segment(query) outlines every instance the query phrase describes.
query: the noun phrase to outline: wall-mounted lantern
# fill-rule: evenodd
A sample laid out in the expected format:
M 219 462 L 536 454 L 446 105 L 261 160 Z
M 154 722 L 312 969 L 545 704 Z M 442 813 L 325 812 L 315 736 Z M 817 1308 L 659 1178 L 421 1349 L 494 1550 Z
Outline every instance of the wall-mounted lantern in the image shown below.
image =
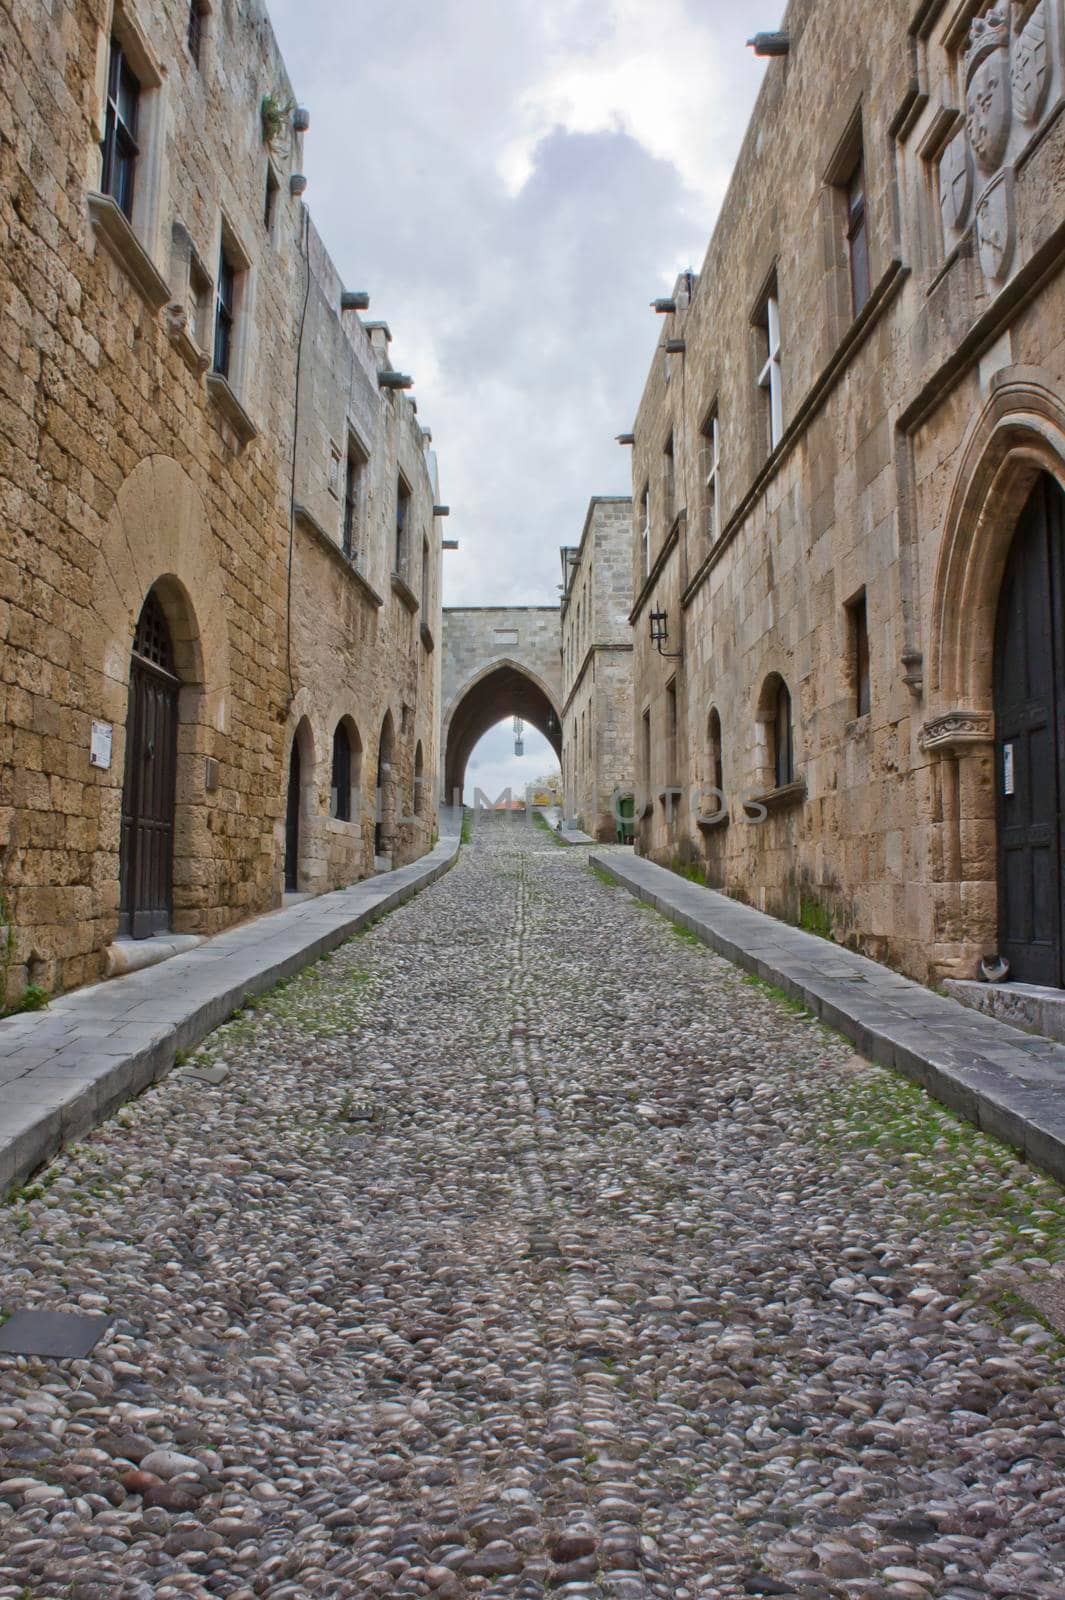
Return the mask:
M 650 632 L 651 640 L 657 649 L 659 654 L 668 659 L 681 659 L 684 652 L 669 652 L 663 648 L 668 639 L 668 614 L 664 611 L 651 611 L 650 616 Z

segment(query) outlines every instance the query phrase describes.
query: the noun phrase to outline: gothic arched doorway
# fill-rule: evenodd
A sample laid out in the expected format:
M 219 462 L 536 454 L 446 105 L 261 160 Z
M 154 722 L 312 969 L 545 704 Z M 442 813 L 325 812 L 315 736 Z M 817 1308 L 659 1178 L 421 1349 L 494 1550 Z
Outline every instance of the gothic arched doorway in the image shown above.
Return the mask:
M 376 786 L 375 858 L 390 858 L 393 849 L 395 828 L 395 788 L 393 768 L 394 754 L 394 725 L 390 711 L 385 717 L 382 725 L 379 744 Z
M 176 780 L 179 679 L 176 672 L 173 643 L 164 612 L 153 588 L 144 603 L 135 631 L 130 668 L 120 846 L 120 934 L 139 939 L 169 930 L 171 923 Z
M 302 793 L 301 757 L 298 737 L 294 737 L 291 746 L 287 790 L 285 836 L 284 875 L 285 893 L 296 893 L 299 887 L 300 817 Z
M 1010 977 L 1023 982 L 1053 986 L 1065 984 L 1063 941 L 1065 914 L 1061 805 L 1065 796 L 1065 740 L 1061 728 L 1065 710 L 1065 494 L 1046 473 L 1041 474 L 1016 527 L 1000 591 L 995 632 L 994 687 L 998 854 L 999 953 L 1010 961 Z

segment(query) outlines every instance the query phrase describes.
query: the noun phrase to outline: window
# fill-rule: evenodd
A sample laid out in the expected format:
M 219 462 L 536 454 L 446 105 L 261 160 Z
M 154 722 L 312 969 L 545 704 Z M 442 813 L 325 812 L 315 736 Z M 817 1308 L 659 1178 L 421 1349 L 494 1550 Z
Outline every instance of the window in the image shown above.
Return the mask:
M 190 54 L 197 67 L 201 66 L 206 13 L 206 7 L 203 0 L 190 0 L 187 31 L 187 46 Z
M 650 571 L 650 494 L 649 485 L 645 484 L 640 498 L 639 523 L 641 578 L 646 578 Z
M 672 527 L 675 516 L 676 485 L 674 435 L 671 431 L 666 443 L 663 454 L 663 504 L 666 532 Z
M 844 187 L 846 199 L 847 227 L 846 235 L 848 248 L 853 316 L 857 317 L 868 302 L 871 292 L 870 266 L 867 223 L 864 157 L 860 150 L 856 164 Z
M 343 551 L 352 561 L 357 561 L 359 553 L 358 547 L 363 479 L 368 459 L 358 444 L 353 434 L 349 433 L 346 463 L 342 534 Z
M 126 58 L 125 52 L 117 39 L 112 38 L 109 69 L 104 140 L 101 148 L 103 158 L 102 191 L 114 199 L 128 220 L 132 220 L 136 163 L 139 152 L 137 140 L 139 104 L 141 87 Z
M 642 719 L 642 774 L 646 790 L 649 794 L 652 782 L 652 753 L 651 730 L 651 718 L 650 707 L 644 711 Z
M 791 695 L 782 678 L 777 684 L 773 704 L 773 720 L 772 727 L 773 741 L 774 783 L 777 788 L 783 788 L 795 782 L 793 723 Z
M 224 378 L 230 378 L 234 346 L 236 270 L 224 239 L 220 251 L 216 292 L 215 331 L 213 370 Z
M 193 251 L 189 260 L 189 317 L 194 341 L 201 351 L 206 351 L 209 347 L 212 295 L 212 284 L 208 273 L 197 255 Z
M 351 821 L 352 757 L 351 739 L 342 721 L 336 727 L 333 740 L 330 816 L 337 820 Z
M 853 697 L 854 715 L 861 718 L 871 711 L 871 685 L 870 654 L 866 598 L 864 592 L 848 605 L 850 664 L 850 675 Z
M 711 708 L 708 720 L 708 748 L 709 766 L 708 775 L 710 787 L 715 791 L 715 809 L 724 806 L 722 740 L 722 735 L 720 715 L 716 708 Z
M 770 451 L 775 450 L 783 435 L 783 418 L 780 325 L 776 278 L 775 274 L 755 320 L 760 336 L 761 351 L 758 385 L 765 395 L 768 443 Z
M 707 419 L 702 429 L 703 447 L 704 523 L 707 538 L 711 543 L 715 542 L 720 531 L 719 504 L 719 470 L 720 462 L 718 413 L 716 406 Z
M 420 599 L 423 610 L 428 610 L 430 595 L 430 549 L 428 540 L 423 540 Z
M 414 767 L 414 783 L 413 806 L 414 816 L 420 816 L 424 814 L 425 806 L 424 757 L 422 743 L 418 742 L 415 752 Z
M 667 770 L 668 782 L 671 786 L 676 786 L 678 771 L 678 713 L 676 680 L 672 679 L 666 687 Z
M 268 161 L 266 175 L 264 205 L 264 228 L 269 237 L 273 238 L 277 199 L 280 189 L 280 185 L 272 166 Z
M 407 569 L 411 491 L 401 474 L 397 481 L 395 555 L 395 573 L 401 577 L 405 575 Z

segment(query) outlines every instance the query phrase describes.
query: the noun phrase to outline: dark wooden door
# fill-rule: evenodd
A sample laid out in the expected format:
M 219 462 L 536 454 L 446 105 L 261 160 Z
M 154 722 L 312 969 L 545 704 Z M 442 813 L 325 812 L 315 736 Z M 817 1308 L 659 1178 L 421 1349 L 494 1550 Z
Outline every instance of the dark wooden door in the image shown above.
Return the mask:
M 138 623 L 131 662 L 121 825 L 120 866 L 120 933 L 142 939 L 170 929 L 172 913 L 172 875 L 176 782 L 179 681 L 173 670 L 173 655 L 166 621 L 156 599 L 150 594 Z
M 1012 978 L 1034 984 L 1063 985 L 1063 904 L 1062 819 L 1065 695 L 1065 549 L 1065 497 L 1050 477 L 1041 477 L 1018 524 L 1000 594 L 995 641 L 996 775 L 998 822 L 999 952 L 1009 960 Z
M 298 742 L 294 739 L 291 750 L 287 798 L 285 843 L 285 892 L 297 892 L 299 885 L 299 833 L 301 790 L 301 766 Z

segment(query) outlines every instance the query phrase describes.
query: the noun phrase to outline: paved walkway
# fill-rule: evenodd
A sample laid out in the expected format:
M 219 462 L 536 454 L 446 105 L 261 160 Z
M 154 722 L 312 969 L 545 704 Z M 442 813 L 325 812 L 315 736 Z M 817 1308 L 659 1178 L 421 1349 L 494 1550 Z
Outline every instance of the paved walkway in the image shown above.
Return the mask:
M 189 1049 L 248 1000 L 332 950 L 374 918 L 394 908 L 448 869 L 458 850 L 457 821 L 448 810 L 440 843 L 426 856 L 404 868 L 362 881 L 351 888 L 303 900 L 234 928 L 163 964 L 60 996 L 44 1011 L 0 1019 L 0 1199 L 33 1173 L 49 1157 L 169 1071 L 179 1050 Z
M 1062 1191 L 901 1080 L 592 873 L 585 849 L 560 849 L 542 829 L 482 818 L 455 868 L 419 897 L 210 1037 L 191 1061 L 52 1165 L 39 1192 L 0 1212 L 0 1304 L 113 1313 L 114 1328 L 87 1362 L 0 1359 L 0 1597 L 84 1600 L 405 1596 L 705 1600 L 788 1594 L 839 1600 L 1058 1600 L 1065 1591 L 1065 1403 L 1056 1342 L 1025 1298 L 1052 1289 L 1065 1242 Z

